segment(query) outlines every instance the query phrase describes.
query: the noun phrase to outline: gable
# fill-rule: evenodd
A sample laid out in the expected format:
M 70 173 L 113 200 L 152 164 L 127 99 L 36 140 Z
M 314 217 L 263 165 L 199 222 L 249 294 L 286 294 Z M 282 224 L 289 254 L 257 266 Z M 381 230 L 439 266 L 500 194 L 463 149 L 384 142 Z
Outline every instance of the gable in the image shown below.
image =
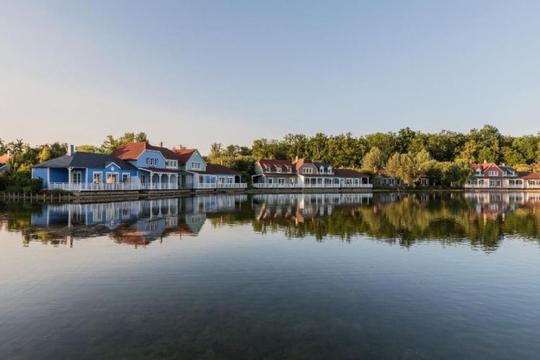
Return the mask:
M 206 162 L 198 151 L 199 150 L 195 150 L 191 155 L 187 161 L 186 164 L 186 168 L 187 170 L 206 171 Z M 197 164 L 198 162 L 200 165 L 200 169 L 199 167 L 198 169 L 196 165 L 193 164 Z
M 155 150 L 145 149 L 139 156 L 135 162 L 137 167 L 156 168 L 165 168 L 165 159 L 163 155 L 160 151 Z

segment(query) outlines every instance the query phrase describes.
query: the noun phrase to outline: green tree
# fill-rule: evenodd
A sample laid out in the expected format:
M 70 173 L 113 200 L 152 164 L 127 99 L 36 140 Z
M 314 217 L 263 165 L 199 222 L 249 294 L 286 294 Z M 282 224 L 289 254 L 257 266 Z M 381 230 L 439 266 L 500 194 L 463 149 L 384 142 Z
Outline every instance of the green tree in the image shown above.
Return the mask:
M 372 147 L 369 151 L 364 157 L 362 161 L 362 169 L 375 173 L 377 173 L 384 168 L 385 164 L 385 160 L 384 155 L 381 150 L 377 147 Z

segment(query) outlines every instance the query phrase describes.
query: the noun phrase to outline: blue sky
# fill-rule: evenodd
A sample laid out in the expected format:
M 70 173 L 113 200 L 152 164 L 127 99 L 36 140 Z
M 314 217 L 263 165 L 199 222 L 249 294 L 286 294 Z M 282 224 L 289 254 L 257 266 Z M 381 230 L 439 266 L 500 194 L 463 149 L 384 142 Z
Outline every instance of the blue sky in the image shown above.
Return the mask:
M 259 137 L 278 138 L 290 132 L 313 133 L 321 131 L 331 134 L 351 132 L 355 135 L 378 131 L 392 131 L 406 126 L 423 131 L 455 130 L 464 131 L 490 123 L 509 134 L 538 133 L 540 116 L 540 1 L 241 1 L 3 1 L 0 18 L 0 139 L 22 138 L 34 144 L 55 141 L 99 144 L 107 134 L 119 135 L 126 131 L 146 131 L 153 142 L 200 147 L 204 152 L 212 142 L 247 144 Z

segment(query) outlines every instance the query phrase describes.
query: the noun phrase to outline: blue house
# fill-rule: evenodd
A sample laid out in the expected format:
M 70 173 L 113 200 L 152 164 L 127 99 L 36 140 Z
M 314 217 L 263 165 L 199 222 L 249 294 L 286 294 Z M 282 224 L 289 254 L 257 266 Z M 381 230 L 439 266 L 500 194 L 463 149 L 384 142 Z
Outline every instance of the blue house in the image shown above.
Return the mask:
M 32 178 L 42 180 L 43 187 L 46 189 L 58 189 L 70 191 L 99 190 L 123 190 L 138 189 L 140 184 L 138 176 L 138 169 L 129 163 L 111 155 L 103 154 L 80 152 L 74 152 L 72 148 L 69 154 L 35 165 L 32 169 Z
M 172 151 L 162 146 L 155 146 L 151 145 L 147 142 L 133 142 L 125 145 L 114 151 L 112 155 L 135 166 L 139 172 L 139 177 L 142 187 L 150 189 L 179 189 L 179 176 L 184 173 L 179 167 L 178 160 L 178 156 Z

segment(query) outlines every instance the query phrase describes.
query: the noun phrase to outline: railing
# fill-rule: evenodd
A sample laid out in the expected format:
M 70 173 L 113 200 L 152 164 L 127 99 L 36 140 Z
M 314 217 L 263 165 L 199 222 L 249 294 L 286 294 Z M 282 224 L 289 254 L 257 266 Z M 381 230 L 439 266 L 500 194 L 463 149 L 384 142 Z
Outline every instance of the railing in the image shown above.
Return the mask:
M 48 190 L 80 191 L 125 191 L 148 190 L 175 190 L 180 188 L 177 184 L 165 183 L 144 184 L 136 182 L 129 183 L 60 183 L 49 183 Z
M 274 183 L 255 183 L 252 185 L 256 188 L 266 189 L 277 188 L 337 188 L 371 188 L 374 186 L 371 184 L 312 184 L 290 183 L 281 184 Z
M 194 189 L 243 189 L 247 188 L 247 184 L 245 183 L 199 183 L 194 186 Z

